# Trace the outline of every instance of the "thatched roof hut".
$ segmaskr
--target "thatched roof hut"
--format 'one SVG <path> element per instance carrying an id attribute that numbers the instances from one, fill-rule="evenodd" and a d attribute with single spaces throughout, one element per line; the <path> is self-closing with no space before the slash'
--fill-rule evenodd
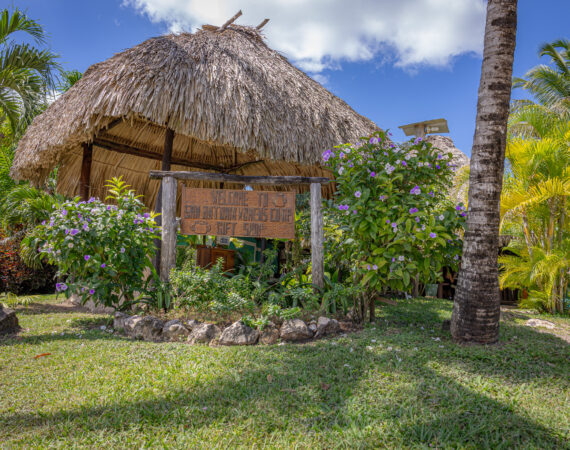
<path id="1" fill-rule="evenodd" d="M 256 28 L 232 25 L 224 29 L 206 26 L 194 33 L 173 34 L 152 38 L 89 68 L 81 80 L 36 118 L 18 145 L 11 175 L 39 184 L 43 182 L 55 166 L 59 166 L 58 191 L 68 195 L 77 195 L 85 145 L 92 145 L 92 165 L 89 181 L 91 195 L 103 197 L 105 181 L 120 174 L 144 199 L 148 206 L 154 205 L 160 181 L 149 179 L 149 170 L 160 170 L 167 128 L 174 131 L 171 170 L 213 171 L 245 175 L 280 175 L 331 176 L 320 164 L 323 150 L 342 143 L 353 141 L 379 128 L 372 121 L 358 114 L 344 102 L 290 63 L 279 53 L 269 48 Z M 201 187 L 216 187 L 201 182 Z"/>

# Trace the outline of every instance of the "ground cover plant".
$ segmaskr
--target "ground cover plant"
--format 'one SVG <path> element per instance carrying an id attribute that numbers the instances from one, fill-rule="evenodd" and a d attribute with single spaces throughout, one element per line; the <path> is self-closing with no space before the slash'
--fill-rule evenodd
<path id="1" fill-rule="evenodd" d="M 505 314 L 499 345 L 490 347 L 457 346 L 440 327 L 441 321 L 450 317 L 452 304 L 442 299 L 402 299 L 397 306 L 386 305 L 379 309 L 377 325 L 368 325 L 362 332 L 304 345 L 241 347 L 191 346 L 185 343 L 153 343 L 131 340 L 108 333 L 110 317 L 82 312 L 49 295 L 17 308 L 22 330 L 19 336 L 0 340 L 0 441 L 6 448 L 54 447 L 104 447 L 126 448 L 157 447 L 194 448 L 199 447 L 402 448 L 417 447 L 462 448 L 569 448 L 568 406 L 570 398 L 570 371 L 569 320 L 562 317 L 530 315 L 516 309 Z M 542 333 L 523 325 L 527 317 L 544 317 L 556 324 L 555 334 Z"/>

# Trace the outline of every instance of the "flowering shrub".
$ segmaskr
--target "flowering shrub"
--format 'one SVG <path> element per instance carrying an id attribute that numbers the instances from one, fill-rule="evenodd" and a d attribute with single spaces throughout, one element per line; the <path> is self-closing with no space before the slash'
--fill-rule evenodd
<path id="1" fill-rule="evenodd" d="M 446 198 L 452 176 L 451 153 L 444 155 L 437 152 L 431 145 L 418 138 L 404 146 L 397 146 L 386 139 L 385 133 L 378 132 L 356 145 L 346 144 L 324 152 L 323 157 L 325 163 L 335 172 L 338 190 L 336 201 L 331 205 L 337 216 L 337 220 L 342 230 L 343 247 L 354 264 L 354 274 L 364 288 L 371 290 L 380 290 L 387 288 L 403 291 L 409 291 L 417 274 L 424 283 L 438 278 L 444 265 L 456 268 L 461 251 L 461 241 L 455 232 L 463 226 L 465 219 L 464 205 L 452 205 Z"/>
<path id="2" fill-rule="evenodd" d="M 135 292 L 143 290 L 143 270 L 150 262 L 149 257 L 154 251 L 153 239 L 159 236 L 153 213 L 143 213 L 144 205 L 121 179 L 113 179 L 108 186 L 111 194 L 106 200 L 114 200 L 117 205 L 108 205 L 93 197 L 88 202 L 75 200 L 63 202 L 50 218 L 35 229 L 32 239 L 42 255 L 52 264 L 57 265 L 59 275 L 66 278 L 65 282 L 58 283 L 55 288 L 69 296 L 77 293 L 84 302 L 90 297 L 97 302 L 105 305 L 127 307 L 134 300 Z"/>

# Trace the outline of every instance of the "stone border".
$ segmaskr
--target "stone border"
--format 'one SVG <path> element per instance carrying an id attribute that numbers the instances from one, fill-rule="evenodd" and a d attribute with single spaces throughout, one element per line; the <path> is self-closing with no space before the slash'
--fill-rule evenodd
<path id="1" fill-rule="evenodd" d="M 280 327 L 271 322 L 261 331 L 251 328 L 239 320 L 223 330 L 215 324 L 203 323 L 193 320 L 182 320 L 176 319 L 165 322 L 154 316 L 129 315 L 122 312 L 115 312 L 113 326 L 115 330 L 123 333 L 135 339 L 154 342 L 186 342 L 193 344 L 224 345 L 228 346 L 239 345 L 253 345 L 260 344 L 271 345 L 276 343 L 280 340 L 286 342 L 305 342 L 327 336 L 342 333 L 341 324 L 338 320 L 320 316 L 317 321 L 312 321 L 307 325 L 302 319 L 293 319 L 285 320 Z"/>

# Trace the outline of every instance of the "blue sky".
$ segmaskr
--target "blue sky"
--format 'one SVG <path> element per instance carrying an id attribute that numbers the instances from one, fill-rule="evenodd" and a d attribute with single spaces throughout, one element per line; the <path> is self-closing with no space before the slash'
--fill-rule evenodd
<path id="1" fill-rule="evenodd" d="M 64 68 L 85 71 L 90 65 L 103 60 L 148 38 L 173 30 L 191 30 L 203 23 L 221 24 L 241 8 L 244 14 L 236 23 L 255 25 L 265 17 L 272 19 L 264 28 L 270 45 L 279 50 L 360 113 L 368 117 L 383 128 L 391 128 L 397 141 L 405 138 L 398 125 L 441 117 L 448 119 L 451 137 L 459 148 L 469 155 L 473 136 L 481 61 L 484 0 L 305 0 L 269 0 L 262 2 L 251 0 L 99 0 L 95 1 L 59 0 L 20 0 L 11 2 L 42 24 L 50 35 L 50 47 L 60 55 Z M 570 0 L 519 0 L 517 48 L 515 54 L 514 75 L 519 76 L 538 63 L 537 48 L 541 43 L 569 36 Z M 514 91 L 513 98 L 525 97 L 523 93 Z"/>

